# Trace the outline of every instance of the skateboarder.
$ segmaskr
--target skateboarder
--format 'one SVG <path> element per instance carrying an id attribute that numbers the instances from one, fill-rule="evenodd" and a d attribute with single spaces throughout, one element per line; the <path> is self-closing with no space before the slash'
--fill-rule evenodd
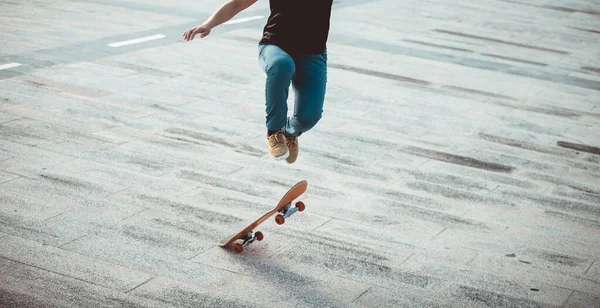
<path id="1" fill-rule="evenodd" d="M 285 159 L 289 163 L 295 162 L 298 155 L 298 137 L 315 126 L 322 116 L 327 78 L 327 56 L 326 43 L 329 33 L 331 9 L 333 0 L 269 0 L 271 13 L 263 29 L 262 37 L 258 43 L 258 58 L 260 66 L 266 74 L 265 93 L 267 141 L 270 155 L 277 159 Z M 198 33 L 202 39 L 211 33 L 211 29 L 227 21 L 259 0 L 229 0 L 201 25 L 184 31 L 183 37 L 187 41 L 193 40 Z M 292 117 L 287 117 L 288 109 L 287 102 L 290 84 L 294 89 L 295 103 Z"/>

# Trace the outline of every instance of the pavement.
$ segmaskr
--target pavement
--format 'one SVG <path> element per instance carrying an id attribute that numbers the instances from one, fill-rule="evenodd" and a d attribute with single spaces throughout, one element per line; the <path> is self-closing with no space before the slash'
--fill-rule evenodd
<path id="1" fill-rule="evenodd" d="M 467 0 L 453 3 L 449 1 L 335 0 L 328 51 L 329 73 L 324 116 L 315 128 L 300 138 L 300 157 L 294 165 L 272 160 L 267 154 L 264 121 L 264 74 L 258 66 L 257 43 L 269 12 L 268 1 L 260 1 L 203 40 L 183 41 L 183 31 L 204 21 L 223 1 L 0 0 L 0 270 L 0 307 L 600 307 L 600 4 L 589 0 Z M 265 240 L 248 245 L 241 255 L 215 245 L 218 240 L 237 231 L 273 207 L 290 186 L 307 179 L 306 210 L 291 217 L 281 227 L 270 220 L 259 226 Z"/>

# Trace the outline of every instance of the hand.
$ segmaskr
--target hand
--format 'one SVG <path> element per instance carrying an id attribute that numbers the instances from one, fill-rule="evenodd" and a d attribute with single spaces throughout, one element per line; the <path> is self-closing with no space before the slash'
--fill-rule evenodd
<path id="1" fill-rule="evenodd" d="M 205 25 L 201 25 L 187 30 L 183 33 L 183 36 L 186 41 L 190 41 L 194 39 L 195 35 L 200 34 L 200 38 L 203 38 L 210 34 L 211 29 L 207 26 Z"/>

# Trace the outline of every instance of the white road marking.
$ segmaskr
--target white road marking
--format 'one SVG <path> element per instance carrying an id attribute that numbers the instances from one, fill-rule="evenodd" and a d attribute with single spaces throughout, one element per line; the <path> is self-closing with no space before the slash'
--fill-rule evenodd
<path id="1" fill-rule="evenodd" d="M 167 36 L 161 34 L 157 34 L 159 35 L 156 35 L 145 37 L 119 42 L 108 44 L 108 46 L 113 47 L 117 47 L 134 44 L 164 38 Z"/>
<path id="2" fill-rule="evenodd" d="M 234 19 L 224 23 L 225 24 L 234 24 L 246 22 L 263 18 L 263 16 L 251 16 L 253 17 L 248 17 L 244 18 Z"/>
<path id="3" fill-rule="evenodd" d="M 13 63 L 9 63 L 1 65 L 0 66 L 0 70 L 8 69 L 11 68 L 20 66 L 22 65 L 18 63 L 14 63 L 13 61 Z"/>

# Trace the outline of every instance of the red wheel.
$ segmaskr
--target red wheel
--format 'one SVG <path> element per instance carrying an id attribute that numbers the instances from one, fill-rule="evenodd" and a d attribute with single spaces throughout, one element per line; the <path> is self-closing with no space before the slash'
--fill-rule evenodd
<path id="1" fill-rule="evenodd" d="M 243 248 L 241 244 L 237 243 L 232 247 L 234 248 L 235 252 L 240 253 L 243 251 Z"/>
<path id="2" fill-rule="evenodd" d="M 283 215 L 280 214 L 275 217 L 275 219 L 276 223 L 280 225 L 284 223 L 285 221 L 285 217 L 284 219 Z"/>
<path id="3" fill-rule="evenodd" d="M 300 201 L 296 203 L 296 207 L 297 207 L 299 212 L 302 212 L 305 208 L 305 204 L 301 201 Z"/>
<path id="4" fill-rule="evenodd" d="M 259 241 L 263 240 L 264 236 L 262 232 L 259 231 L 255 233 L 256 239 Z"/>

